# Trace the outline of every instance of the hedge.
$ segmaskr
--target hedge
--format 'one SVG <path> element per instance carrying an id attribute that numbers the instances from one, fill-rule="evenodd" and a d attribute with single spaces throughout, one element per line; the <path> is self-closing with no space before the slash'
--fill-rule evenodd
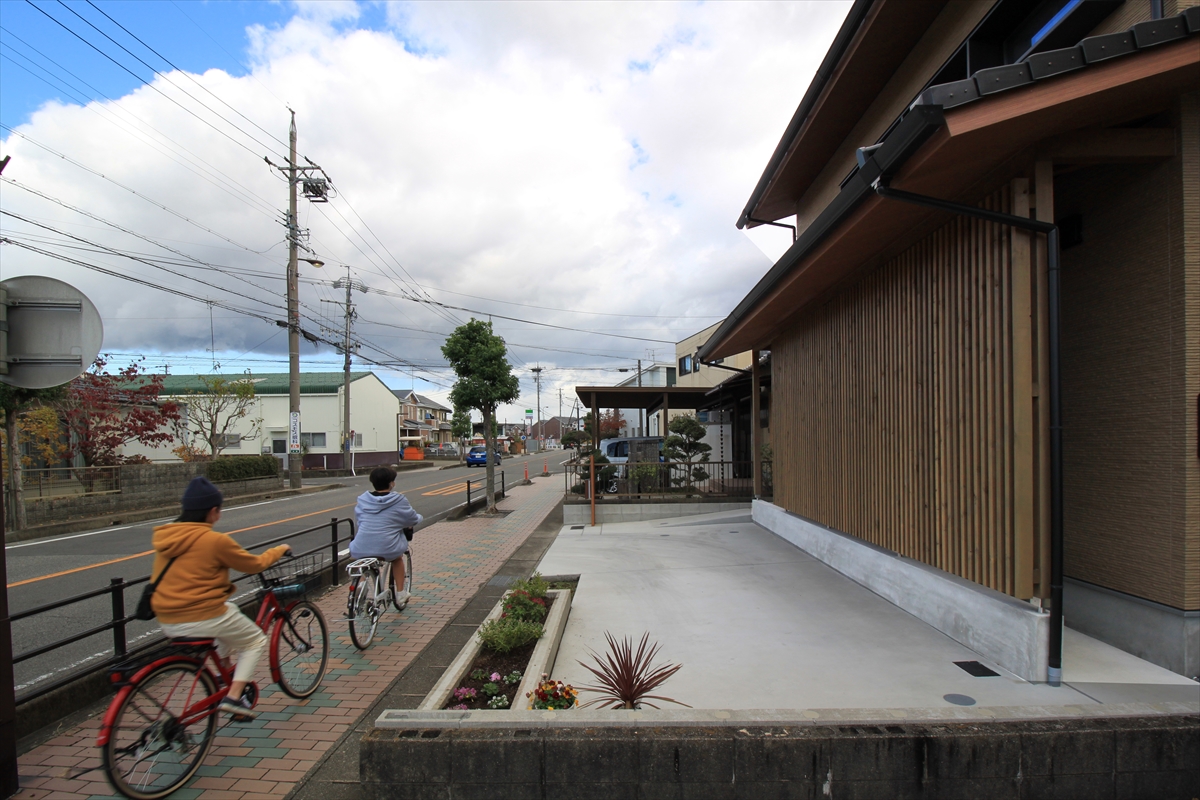
<path id="1" fill-rule="evenodd" d="M 214 482 L 242 480 L 260 477 L 273 477 L 279 474 L 279 461 L 274 455 L 238 455 L 234 456 L 222 456 L 206 464 L 205 475 Z"/>

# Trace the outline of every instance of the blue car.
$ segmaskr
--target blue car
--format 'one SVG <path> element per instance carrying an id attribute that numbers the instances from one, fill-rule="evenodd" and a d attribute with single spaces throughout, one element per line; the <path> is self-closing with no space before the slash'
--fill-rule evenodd
<path id="1" fill-rule="evenodd" d="M 486 466 L 486 446 L 472 446 L 468 452 L 466 458 L 466 463 L 468 467 L 475 466 Z M 493 464 L 498 466 L 501 462 L 501 455 L 497 450 L 494 454 Z"/>

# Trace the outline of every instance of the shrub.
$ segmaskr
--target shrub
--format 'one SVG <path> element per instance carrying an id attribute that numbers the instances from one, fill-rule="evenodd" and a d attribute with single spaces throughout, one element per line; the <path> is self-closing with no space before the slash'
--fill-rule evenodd
<path id="1" fill-rule="evenodd" d="M 549 583 L 541 576 L 540 572 L 536 572 L 527 579 L 520 579 L 514 582 L 511 587 L 513 591 L 524 591 L 534 598 L 545 599 L 547 592 L 550 587 Z"/>
<path id="2" fill-rule="evenodd" d="M 235 456 L 222 456 L 206 463 L 205 468 L 205 476 L 215 482 L 241 480 L 259 477 L 273 477 L 279 474 L 279 461 L 274 455 L 239 455 Z"/>
<path id="3" fill-rule="evenodd" d="M 485 622 L 477 634 L 484 648 L 493 652 L 503 654 L 523 646 L 540 638 L 544 632 L 543 626 L 537 622 L 507 618 Z"/>
<path id="4" fill-rule="evenodd" d="M 547 612 L 545 601 L 539 598 L 532 597 L 528 592 L 521 590 L 514 590 L 505 597 L 502 607 L 503 611 L 502 617 L 506 619 L 525 620 L 540 622 L 545 619 Z"/>

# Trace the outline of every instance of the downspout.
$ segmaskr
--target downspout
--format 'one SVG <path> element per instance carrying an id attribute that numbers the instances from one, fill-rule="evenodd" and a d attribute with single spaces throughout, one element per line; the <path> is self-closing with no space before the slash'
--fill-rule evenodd
<path id="1" fill-rule="evenodd" d="M 1046 234 L 1048 257 L 1048 322 L 1051 476 L 1050 498 L 1051 510 L 1051 595 L 1048 682 L 1052 687 L 1061 685 L 1062 673 L 1063 595 L 1063 517 L 1060 352 L 1060 249 L 1059 230 L 1054 224 L 889 188 L 882 177 L 871 184 L 874 191 L 882 197 Z M 871 155 L 868 148 L 859 151 L 860 164 Z"/>

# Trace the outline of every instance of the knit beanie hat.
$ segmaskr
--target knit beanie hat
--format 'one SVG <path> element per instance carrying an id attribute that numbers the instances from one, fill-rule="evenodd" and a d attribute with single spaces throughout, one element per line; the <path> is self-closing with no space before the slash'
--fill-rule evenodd
<path id="1" fill-rule="evenodd" d="M 219 489 L 205 477 L 197 476 L 191 480 L 182 497 L 182 507 L 184 511 L 205 510 L 221 506 L 223 502 L 223 497 Z"/>

